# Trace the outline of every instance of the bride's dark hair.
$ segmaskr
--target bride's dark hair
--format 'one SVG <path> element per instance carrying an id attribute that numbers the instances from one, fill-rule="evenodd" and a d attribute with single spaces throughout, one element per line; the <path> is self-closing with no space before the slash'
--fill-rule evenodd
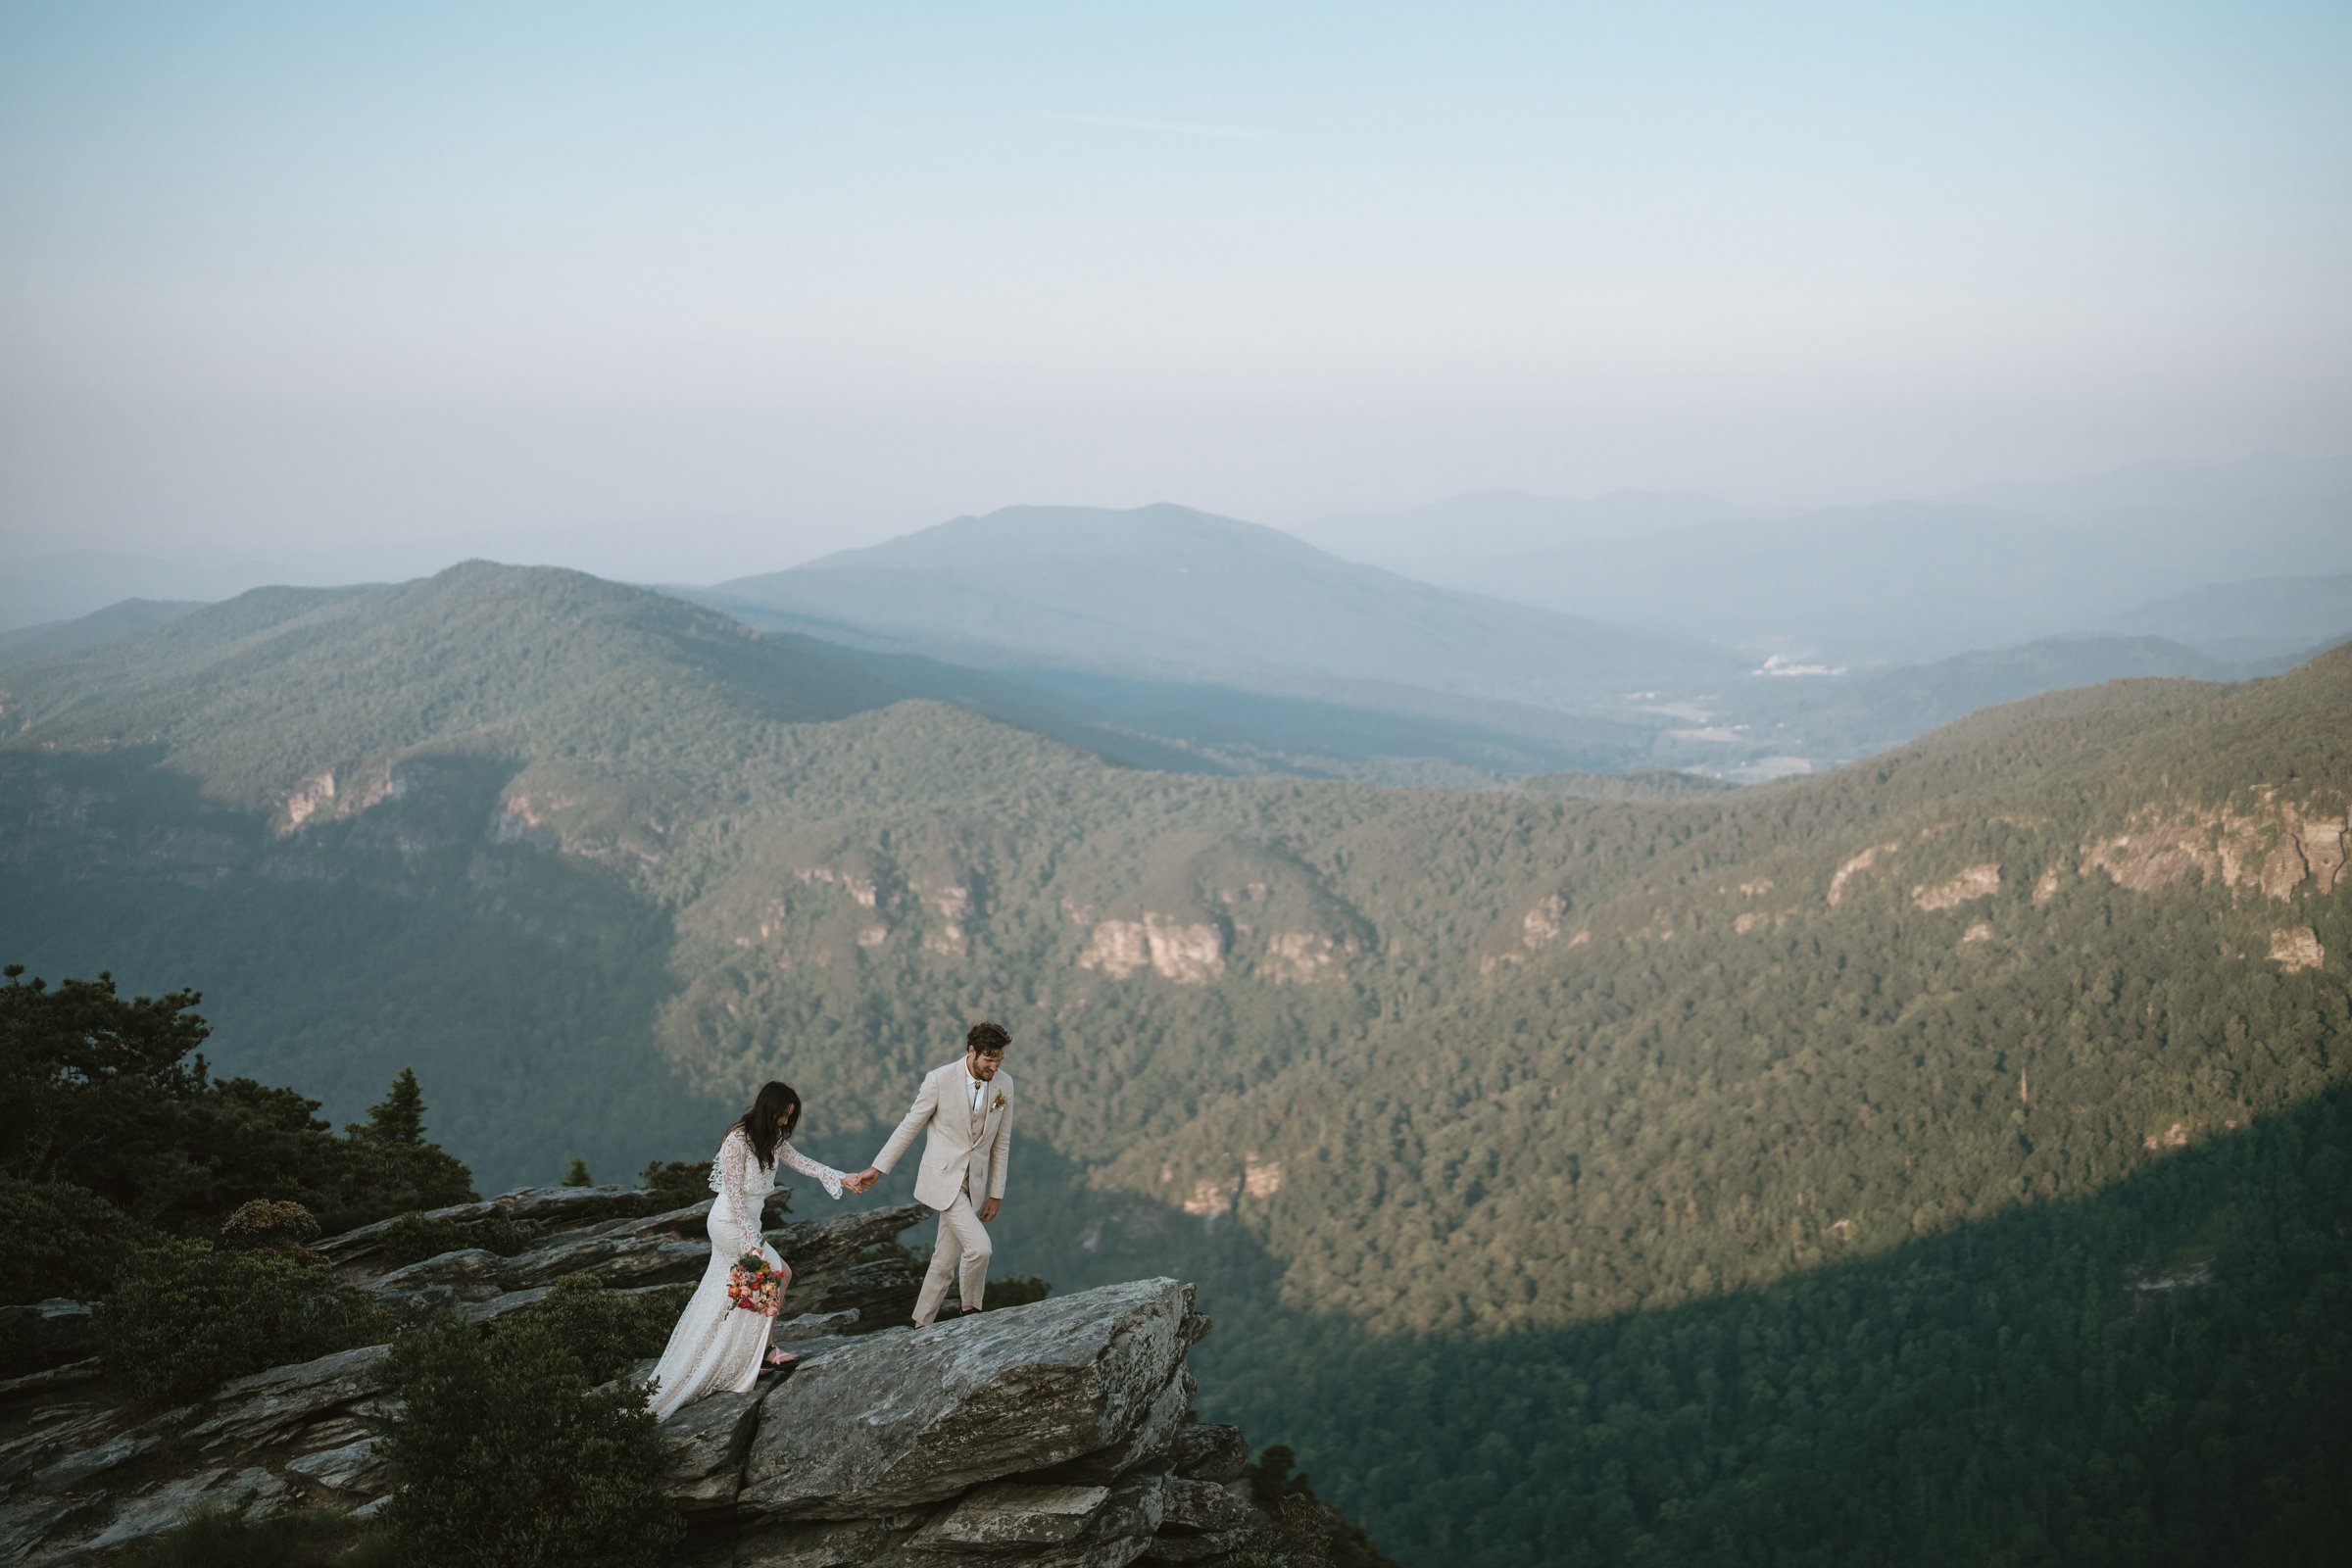
<path id="1" fill-rule="evenodd" d="M 803 1112 L 803 1102 L 796 1091 L 782 1081 L 770 1081 L 761 1088 L 751 1106 L 737 1124 L 744 1133 L 762 1167 L 773 1167 L 777 1146 L 796 1131 Z"/>

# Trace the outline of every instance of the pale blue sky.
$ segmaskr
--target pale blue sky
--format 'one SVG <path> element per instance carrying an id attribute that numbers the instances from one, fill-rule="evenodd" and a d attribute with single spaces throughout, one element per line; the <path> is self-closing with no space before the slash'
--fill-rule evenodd
<path id="1" fill-rule="evenodd" d="M 2339 4 L 1601 7 L 134 5 L 24 3 L 0 10 L 0 526 L 24 548 L 162 549 L 431 537 L 506 554 L 565 531 L 583 564 L 653 574 L 620 557 L 649 548 L 684 575 L 757 567 L 1010 502 L 1183 502 L 1279 523 L 1494 487 L 1576 494 L 1629 485 L 1787 502 L 1914 494 L 2158 458 L 2339 450 L 2352 423 L 2352 8 Z"/>

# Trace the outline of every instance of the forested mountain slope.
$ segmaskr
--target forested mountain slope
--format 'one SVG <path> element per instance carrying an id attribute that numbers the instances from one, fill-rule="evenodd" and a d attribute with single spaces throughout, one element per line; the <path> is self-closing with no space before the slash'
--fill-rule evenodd
<path id="1" fill-rule="evenodd" d="M 223 1068 L 300 1082 L 347 1114 L 412 1062 L 434 1100 L 434 1134 L 492 1184 L 553 1175 L 576 1152 L 601 1171 L 699 1153 L 730 1103 L 770 1072 L 810 1094 L 812 1147 L 848 1164 L 975 1014 L 1013 1026 L 1026 1139 L 1003 1254 L 1062 1282 L 1229 1245 L 1254 1306 L 1202 1353 L 1250 1362 L 1253 1423 L 1315 1453 L 1369 1437 L 1362 1356 L 1473 1353 L 1483 1370 L 1599 1344 L 1600 1325 L 1810 1279 L 2142 1180 L 2188 1146 L 2265 1126 L 2345 1084 L 2346 809 L 2352 803 L 2352 649 L 2258 683 L 2124 682 L 1986 710 L 1870 763 L 1770 789 L 1630 802 L 1146 773 L 944 705 L 675 603 L 567 574 L 472 566 L 418 583 L 301 603 L 234 601 L 122 644 L 0 676 L 11 736 L 0 750 L 0 950 L 50 976 L 113 967 L 128 987 L 201 986 Z M 1444 1444 L 1343 1502 L 1428 1562 L 1537 1560 L 1533 1523 L 1468 1548 L 1447 1515 L 1509 1466 Z M 1562 1460 L 1560 1497 L 1592 1479 Z"/>
<path id="2" fill-rule="evenodd" d="M 200 607 L 197 602 L 127 599 L 77 618 L 48 622 L 0 632 L 0 667 L 30 662 L 78 651 L 141 632 L 175 619 Z"/>

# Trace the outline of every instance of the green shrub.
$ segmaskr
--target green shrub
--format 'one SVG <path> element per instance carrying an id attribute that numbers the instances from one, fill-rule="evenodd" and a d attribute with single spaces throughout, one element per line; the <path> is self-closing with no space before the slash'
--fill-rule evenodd
<path id="1" fill-rule="evenodd" d="M 398 1543 L 416 1560 L 461 1568 L 653 1568 L 683 1529 L 662 1486 L 667 1457 L 638 1383 L 596 1389 L 580 1358 L 550 1321 L 513 1320 L 486 1336 L 447 1313 L 396 1346 L 387 1364 L 387 1390 L 401 1404 L 385 1421 L 382 1451 L 396 1491 L 382 1517 Z"/>
<path id="2" fill-rule="evenodd" d="M 325 1265 L 268 1251 L 232 1251 L 189 1242 L 165 1242 L 126 1252 L 97 1318 L 102 1356 L 108 1373 L 140 1397 L 177 1401 L 198 1397 L 235 1376 L 386 1340 L 391 1334 L 390 1318 Z"/>
<path id="3" fill-rule="evenodd" d="M 511 1326 L 542 1327 L 569 1350 L 588 1382 L 597 1385 L 622 1376 L 638 1362 L 662 1352 L 692 1286 L 636 1296 L 611 1291 L 591 1275 L 577 1273 L 558 1280 L 548 1296 L 501 1324 L 499 1332 L 511 1332 Z"/>
<path id="4" fill-rule="evenodd" d="M 16 1304 L 57 1298 L 93 1300 L 105 1295 L 123 1255 L 152 1243 L 155 1234 L 103 1198 L 70 1183 L 0 1178 L 0 1231 L 9 1241 L 0 1250 L 0 1303 Z"/>
<path id="5" fill-rule="evenodd" d="M 594 1180 L 584 1159 L 575 1155 L 570 1161 L 560 1185 L 565 1188 L 586 1188 L 594 1185 Z"/>
<path id="6" fill-rule="evenodd" d="M 708 1200 L 713 1196 L 709 1183 L 710 1166 L 708 1161 L 657 1161 L 650 1162 L 640 1176 L 640 1186 L 653 1191 L 662 1198 L 668 1208 L 680 1208 Z"/>
<path id="7" fill-rule="evenodd" d="M 221 1246 L 234 1250 L 268 1250 L 300 1256 L 305 1253 L 305 1244 L 318 1238 L 321 1225 L 306 1206 L 289 1200 L 256 1200 L 243 1203 L 230 1214 L 220 1227 Z"/>
<path id="8" fill-rule="evenodd" d="M 316 1114 L 320 1104 L 294 1090 L 238 1078 L 216 1080 L 199 1049 L 211 1033 L 190 991 L 124 1000 L 109 975 L 49 985 L 11 963 L 0 970 L 0 1178 L 70 1183 L 96 1193 L 143 1222 L 173 1233 L 212 1235 L 228 1211 L 254 1198 L 296 1199 L 335 1231 L 410 1209 L 433 1208 L 472 1199 L 470 1176 L 463 1164 L 423 1137 L 423 1102 L 414 1074 L 403 1070 L 387 1099 L 341 1139 Z"/>
<path id="9" fill-rule="evenodd" d="M 396 1267 L 458 1250 L 479 1249 L 503 1255 L 514 1255 L 529 1248 L 534 1232 L 500 1214 L 469 1222 L 434 1218 L 413 1211 L 396 1216 L 385 1231 L 381 1245 L 384 1255 Z"/>
<path id="10" fill-rule="evenodd" d="M 192 1514 L 183 1525 L 124 1558 L 122 1568 L 397 1568 L 385 1535 L 337 1512 L 306 1511 L 256 1521 L 220 1509 L 207 1508 Z"/>

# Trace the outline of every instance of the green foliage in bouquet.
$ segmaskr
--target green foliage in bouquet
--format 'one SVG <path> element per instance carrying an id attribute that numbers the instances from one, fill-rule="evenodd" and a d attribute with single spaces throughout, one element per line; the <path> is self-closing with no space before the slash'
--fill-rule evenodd
<path id="1" fill-rule="evenodd" d="M 168 1241 L 120 1254 L 97 1318 L 102 1359 L 110 1376 L 142 1399 L 181 1401 L 200 1396 L 235 1376 L 388 1340 L 393 1330 L 389 1317 L 323 1264 L 266 1250 L 230 1250 L 191 1242 Z"/>
<path id="2" fill-rule="evenodd" d="M 683 1531 L 662 1483 L 667 1460 L 640 1385 L 624 1381 L 601 1386 L 562 1330 L 566 1304 L 548 1319 L 512 1321 L 485 1336 L 453 1315 L 441 1316 L 396 1346 L 387 1364 L 387 1387 L 401 1406 L 385 1423 L 382 1452 L 397 1490 L 382 1516 L 395 1539 L 416 1561 L 468 1568 L 653 1568 Z"/>

